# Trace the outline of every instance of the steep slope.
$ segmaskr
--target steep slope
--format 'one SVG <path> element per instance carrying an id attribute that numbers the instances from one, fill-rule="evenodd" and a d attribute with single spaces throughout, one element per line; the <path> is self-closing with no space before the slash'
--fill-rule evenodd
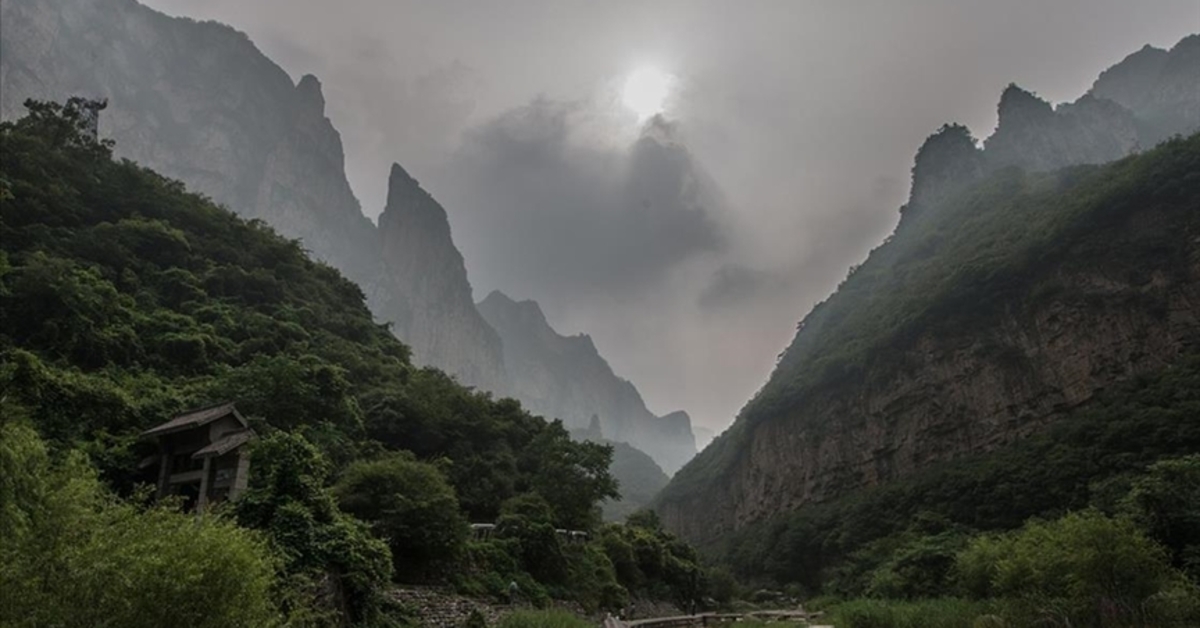
<path id="1" fill-rule="evenodd" d="M 455 372 L 462 380 L 492 391 L 503 391 L 506 385 L 502 366 L 476 359 L 477 355 L 502 356 L 501 340 L 475 308 L 462 256 L 453 243 L 446 211 L 397 164 L 393 164 L 390 175 L 386 208 L 378 220 L 382 257 L 380 271 L 365 286 L 372 309 L 394 324 L 397 335 L 408 340 L 416 360 L 421 363 L 459 365 Z"/>
<path id="2" fill-rule="evenodd" d="M 264 219 L 287 237 L 299 239 L 316 255 L 359 280 L 370 266 L 371 249 L 354 245 L 370 239 L 371 223 L 363 216 L 344 176 L 341 138 L 324 115 L 324 101 L 318 80 L 308 75 L 295 85 L 285 72 L 261 53 L 245 35 L 226 26 L 168 17 L 134 2 L 109 0 L 99 2 L 3 0 L 0 4 L 0 117 L 9 121 L 23 115 L 25 98 L 62 102 L 72 95 L 108 99 L 110 105 L 101 118 L 100 133 L 117 141 L 117 155 L 142 163 L 166 175 L 186 181 L 192 188 L 247 217 Z"/>
<path id="3" fill-rule="evenodd" d="M 40 104 L 26 119 L 0 125 L 0 390 L 6 418 L 26 416 L 48 440 L 85 449 L 113 485 L 127 490 L 139 476 L 139 460 L 154 446 L 137 438 L 141 431 L 185 409 L 233 399 L 264 435 L 279 430 L 304 434 L 338 466 L 380 450 L 408 450 L 423 458 L 448 458 L 447 474 L 466 513 L 476 520 L 494 520 L 503 500 L 532 490 L 541 493 L 561 516 L 574 509 L 576 521 L 591 518 L 592 506 L 611 493 L 608 451 L 571 440 L 567 430 L 529 414 L 515 403 L 468 390 L 437 370 L 412 366 L 407 347 L 372 319 L 360 288 L 260 222 L 247 221 L 186 190 L 183 185 L 130 162 L 113 161 L 107 146 L 78 129 L 74 109 Z"/>
<path id="4" fill-rule="evenodd" d="M 100 135 L 116 140 L 116 153 L 183 182 L 243 216 L 260 219 L 369 290 L 375 316 L 395 323 L 395 333 L 414 346 L 416 360 L 448 371 L 467 384 L 502 393 L 506 387 L 500 346 L 472 306 L 469 285 L 448 230 L 436 231 L 419 247 L 429 262 L 395 247 L 410 244 L 423 234 L 394 227 L 407 222 L 390 219 L 388 232 L 378 231 L 362 213 L 345 177 L 343 149 L 339 135 L 326 116 L 319 80 L 308 74 L 294 85 L 286 72 L 261 53 L 245 35 L 225 25 L 169 17 L 129 0 L 51 0 L 44 2 L 1 0 L 0 11 L 0 117 L 10 120 L 22 115 L 25 98 L 60 101 L 75 95 L 107 99 L 109 105 L 100 118 Z"/>
<path id="5" fill-rule="evenodd" d="M 923 145 L 914 168 L 913 194 L 894 235 L 851 272 L 836 293 L 806 316 L 767 384 L 744 409 L 733 426 L 677 475 L 657 503 L 667 525 L 694 540 L 708 541 L 766 518 L 910 476 L 939 463 L 998 449 L 1045 429 L 1120 381 L 1160 370 L 1194 350 L 1200 340 L 1200 195 L 1200 138 L 1194 137 L 1100 169 L 1079 167 L 1037 174 L 1072 160 L 1096 161 L 1137 148 L 1127 143 L 1131 113 L 1115 104 L 1086 97 L 1075 105 L 1106 113 L 1076 121 L 1013 87 L 1002 98 L 1000 128 L 979 150 L 964 127 L 947 126 Z"/>
<path id="6" fill-rule="evenodd" d="M 645 453 L 626 443 L 607 441 L 596 441 L 613 447 L 613 459 L 610 471 L 618 483 L 621 499 L 616 501 L 607 501 L 601 505 L 603 516 L 606 521 L 620 521 L 629 515 L 648 506 L 654 497 L 669 482 L 669 478 L 659 465 Z"/>
<path id="7" fill-rule="evenodd" d="M 570 337 L 561 336 L 548 323 L 538 304 L 533 301 L 516 302 L 499 291 L 494 291 L 478 305 L 479 312 L 503 339 L 505 366 L 513 383 L 512 394 L 534 413 L 560 419 L 571 429 L 588 428 L 593 417 L 597 417 L 603 437 L 613 441 L 628 443 L 647 453 L 669 473 L 673 473 L 696 453 L 689 417 L 680 411 L 664 417 L 656 417 L 647 407 L 633 384 L 617 376 L 599 353 L 590 337 L 584 334 Z"/>

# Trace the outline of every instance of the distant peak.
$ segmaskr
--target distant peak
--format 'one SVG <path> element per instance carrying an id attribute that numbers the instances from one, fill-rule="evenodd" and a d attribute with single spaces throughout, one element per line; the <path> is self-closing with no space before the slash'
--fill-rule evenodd
<path id="1" fill-rule="evenodd" d="M 481 304 L 487 303 L 509 305 L 516 305 L 516 302 L 500 290 L 492 290 L 481 302 Z"/>
<path id="2" fill-rule="evenodd" d="M 393 163 L 389 175 L 386 207 L 385 212 L 389 210 L 399 210 L 405 207 L 413 207 L 414 209 L 422 204 L 423 197 L 428 196 L 421 188 L 418 181 L 408 174 L 406 170 L 397 163 Z"/>
<path id="3" fill-rule="evenodd" d="M 297 96 L 302 105 L 315 109 L 319 114 L 323 115 L 325 108 L 325 100 L 323 96 L 322 87 L 318 78 L 311 74 L 304 74 L 296 86 Z"/>
<path id="4" fill-rule="evenodd" d="M 998 108 L 999 128 L 1004 128 L 1011 124 L 1021 125 L 1039 122 L 1053 118 L 1054 112 L 1050 103 L 1040 98 L 1035 94 L 1020 87 L 1015 84 L 1010 84 L 1004 91 L 1001 97 Z"/>
<path id="5" fill-rule="evenodd" d="M 1184 37 L 1171 48 L 1171 52 L 1173 53 L 1180 50 L 1192 47 L 1200 47 L 1200 33 L 1191 34 Z M 1148 43 L 1147 48 L 1152 48 Z"/>
<path id="6" fill-rule="evenodd" d="M 541 327 L 550 328 L 540 305 L 536 301 L 529 299 L 521 301 L 516 301 L 499 290 L 492 290 L 484 300 L 479 303 L 479 308 L 484 311 L 490 311 L 499 313 L 504 317 L 512 316 L 534 324 Z"/>
<path id="7" fill-rule="evenodd" d="M 419 183 L 401 166 L 398 163 L 394 162 L 391 167 L 389 175 L 389 188 L 397 185 L 406 187 L 413 186 L 419 187 Z"/>
<path id="8" fill-rule="evenodd" d="M 999 107 L 1002 111 L 1007 108 L 1022 108 L 1026 107 L 1050 110 L 1050 103 L 1042 99 L 1032 92 L 1021 87 L 1014 83 L 1010 83 L 1003 92 L 1001 96 Z"/>

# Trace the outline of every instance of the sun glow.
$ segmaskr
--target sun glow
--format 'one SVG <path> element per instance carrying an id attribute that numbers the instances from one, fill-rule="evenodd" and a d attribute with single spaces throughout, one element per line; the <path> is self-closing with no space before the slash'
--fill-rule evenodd
<path id="1" fill-rule="evenodd" d="M 625 82 L 622 94 L 622 103 L 641 119 L 645 119 L 657 114 L 662 113 L 674 82 L 674 77 L 667 73 L 655 67 L 642 67 L 630 74 Z"/>

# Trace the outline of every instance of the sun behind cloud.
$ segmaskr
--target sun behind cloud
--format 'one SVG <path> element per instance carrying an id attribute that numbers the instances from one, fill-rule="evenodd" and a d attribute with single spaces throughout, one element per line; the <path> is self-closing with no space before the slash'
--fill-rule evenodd
<path id="1" fill-rule="evenodd" d="M 642 120 L 663 112 L 667 100 L 676 80 L 674 76 L 656 67 L 646 66 L 637 69 L 627 77 L 622 92 L 622 103 Z"/>

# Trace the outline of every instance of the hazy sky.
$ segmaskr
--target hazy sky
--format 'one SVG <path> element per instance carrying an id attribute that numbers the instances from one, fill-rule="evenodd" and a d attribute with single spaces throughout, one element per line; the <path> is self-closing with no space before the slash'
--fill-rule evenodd
<path id="1" fill-rule="evenodd" d="M 382 211 L 388 167 L 397 160 L 445 205 L 478 299 L 497 288 L 518 299 L 536 298 L 561 334 L 588 332 L 617 373 L 636 383 L 654 412 L 687 409 L 699 425 L 722 429 L 765 380 L 799 320 L 891 231 L 907 192 L 912 156 L 924 138 L 945 122 L 964 122 L 981 138 L 992 132 L 999 92 L 1012 81 L 1057 104 L 1085 93 L 1098 73 L 1147 43 L 1165 48 L 1200 28 L 1200 0 L 840 2 L 666 1 L 662 2 L 307 0 L 147 0 L 168 13 L 224 22 L 244 31 L 294 78 L 314 72 L 324 84 L 328 113 L 343 136 L 350 181 L 369 216 Z M 662 121 L 648 130 L 660 144 L 635 143 L 646 123 L 621 103 L 625 77 L 647 66 L 675 76 Z"/>

